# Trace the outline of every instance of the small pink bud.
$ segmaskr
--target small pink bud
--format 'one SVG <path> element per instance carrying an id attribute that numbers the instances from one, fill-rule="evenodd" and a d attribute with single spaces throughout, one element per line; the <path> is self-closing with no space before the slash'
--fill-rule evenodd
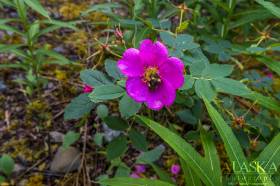
<path id="1" fill-rule="evenodd" d="M 85 84 L 87 85 L 84 85 L 83 90 L 84 93 L 88 93 L 92 92 L 94 88 L 89 85 Z"/>
<path id="2" fill-rule="evenodd" d="M 139 165 L 141 164 L 135 166 L 135 172 L 139 174 L 143 173 L 147 170 L 146 169 L 145 165 Z"/>
<path id="3" fill-rule="evenodd" d="M 131 175 L 130 173 L 130 177 L 133 178 L 140 178 L 140 177 L 137 173 L 133 172 Z"/>
<path id="4" fill-rule="evenodd" d="M 273 73 L 269 72 L 268 71 L 267 76 L 268 78 L 272 79 L 273 77 Z"/>
<path id="5" fill-rule="evenodd" d="M 170 170 L 173 175 L 178 175 L 180 171 L 181 170 L 180 165 L 176 164 L 174 164 L 172 165 Z"/>
<path id="6" fill-rule="evenodd" d="M 121 38 L 122 39 L 123 38 L 123 34 L 120 28 L 116 28 L 115 31 L 115 35 L 117 38 Z"/>

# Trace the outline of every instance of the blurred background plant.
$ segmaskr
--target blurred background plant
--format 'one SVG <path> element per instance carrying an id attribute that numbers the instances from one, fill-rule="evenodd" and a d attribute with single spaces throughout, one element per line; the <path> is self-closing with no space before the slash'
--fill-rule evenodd
<path id="1" fill-rule="evenodd" d="M 15 0 L 13 1 L 1 1 L 2 5 L 8 6 L 16 10 L 18 16 L 14 17 L 1 19 L 0 28 L 11 36 L 17 38 L 16 40 L 9 42 L 6 37 L 2 39 L 3 43 L 0 46 L 0 53 L 11 53 L 15 56 L 7 60 L 5 64 L 0 64 L 0 68 L 18 68 L 25 71 L 25 78 L 15 80 L 20 84 L 24 85 L 26 94 L 31 96 L 34 90 L 39 87 L 46 84 L 46 80 L 41 73 L 43 65 L 54 64 L 62 65 L 71 64 L 72 62 L 59 53 L 53 50 L 47 42 L 43 43 L 43 45 L 38 41 L 41 37 L 55 30 L 62 28 L 67 28 L 73 30 L 78 30 L 75 26 L 76 22 L 65 22 L 51 19 L 47 11 L 38 1 L 26 0 L 28 1 Z M 35 14 L 29 14 L 30 9 L 36 12 L 38 18 L 32 16 Z M 39 19 L 40 16 L 46 19 Z"/>

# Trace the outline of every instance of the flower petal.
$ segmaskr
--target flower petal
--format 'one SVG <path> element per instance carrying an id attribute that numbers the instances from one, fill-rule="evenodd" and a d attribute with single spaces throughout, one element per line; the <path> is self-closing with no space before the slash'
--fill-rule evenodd
<path id="1" fill-rule="evenodd" d="M 135 77 L 131 78 L 128 78 L 126 82 L 126 90 L 128 95 L 137 102 L 142 102 L 146 101 L 146 100 L 148 93 L 149 90 L 147 85 L 142 81 L 141 77 Z"/>
<path id="2" fill-rule="evenodd" d="M 169 62 L 174 64 L 174 65 L 178 66 L 179 70 L 180 68 L 183 73 L 184 71 L 184 64 L 179 58 L 175 57 L 169 57 L 166 62 Z"/>
<path id="3" fill-rule="evenodd" d="M 183 63 L 177 58 L 173 57 L 172 58 L 168 58 L 168 60 L 162 64 L 159 68 L 159 73 L 161 77 L 161 78 L 166 80 L 176 89 L 180 88 L 184 83 L 184 75 L 183 73 L 184 67 Z"/>
<path id="4" fill-rule="evenodd" d="M 143 64 L 147 66 L 158 66 L 165 61 L 168 57 L 168 50 L 165 45 L 158 41 L 155 42 L 155 44 L 152 40 L 148 39 L 146 39 L 142 41 L 139 48 L 140 53 L 140 57 Z"/>
<path id="5" fill-rule="evenodd" d="M 139 50 L 134 48 L 130 48 L 126 50 L 123 55 L 123 58 L 119 60 L 117 65 L 123 74 L 129 77 L 133 77 L 142 75 L 144 72 L 144 67 L 140 60 L 139 51 Z"/>
<path id="6" fill-rule="evenodd" d="M 175 100 L 176 96 L 176 91 L 168 81 L 164 80 L 163 81 L 159 87 L 154 91 L 149 91 L 149 93 L 147 97 L 147 106 L 151 109 L 155 110 L 159 110 L 163 108 L 163 106 L 171 106 Z"/>

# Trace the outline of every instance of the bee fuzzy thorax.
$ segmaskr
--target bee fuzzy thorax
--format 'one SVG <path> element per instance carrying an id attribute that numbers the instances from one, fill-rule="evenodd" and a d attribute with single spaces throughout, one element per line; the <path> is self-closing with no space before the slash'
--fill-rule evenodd
<path id="1" fill-rule="evenodd" d="M 144 81 L 148 86 L 150 90 L 154 90 L 158 87 L 161 82 L 161 79 L 159 75 L 158 70 L 156 67 L 149 67 L 151 68 L 147 68 L 145 71 L 143 79 Z"/>

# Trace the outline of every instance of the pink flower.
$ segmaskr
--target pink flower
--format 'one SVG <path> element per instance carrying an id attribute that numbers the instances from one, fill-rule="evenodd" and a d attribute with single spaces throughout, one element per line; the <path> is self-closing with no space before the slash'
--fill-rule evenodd
<path id="1" fill-rule="evenodd" d="M 170 170 L 173 175 L 178 175 L 180 171 L 181 170 L 180 165 L 176 164 L 174 164 L 172 165 Z"/>
<path id="2" fill-rule="evenodd" d="M 84 93 L 88 93 L 92 92 L 94 88 L 89 85 L 85 84 L 87 85 L 84 85 L 83 90 Z"/>
<path id="3" fill-rule="evenodd" d="M 135 172 L 138 174 L 144 173 L 146 170 L 146 169 L 145 165 L 136 165 L 135 168 Z"/>
<path id="4" fill-rule="evenodd" d="M 140 177 L 137 173 L 133 172 L 132 173 L 131 175 L 130 173 L 130 177 L 133 178 L 140 178 Z"/>
<path id="5" fill-rule="evenodd" d="M 273 73 L 269 72 L 268 71 L 267 76 L 268 78 L 272 79 L 273 77 Z"/>
<path id="6" fill-rule="evenodd" d="M 145 102 L 147 106 L 151 109 L 155 110 L 159 110 L 166 106 L 171 106 L 176 98 L 176 90 L 182 86 L 184 82 L 184 66 L 181 60 L 175 57 L 169 57 L 167 49 L 165 45 L 158 41 L 154 42 L 148 39 L 146 39 L 141 42 L 139 49 L 131 48 L 127 49 L 124 53 L 122 58 L 118 62 L 118 67 L 124 75 L 126 75 L 128 78 L 126 82 L 126 90 L 129 96 L 137 102 Z"/>

